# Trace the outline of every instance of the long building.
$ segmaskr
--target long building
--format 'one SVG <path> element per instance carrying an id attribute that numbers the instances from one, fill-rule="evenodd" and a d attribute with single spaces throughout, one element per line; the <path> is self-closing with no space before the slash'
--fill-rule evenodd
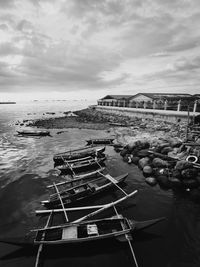
<path id="1" fill-rule="evenodd" d="M 200 112 L 200 95 L 182 94 L 176 94 L 168 93 L 170 94 L 160 93 L 139 93 L 135 95 L 108 95 L 102 98 L 97 101 L 99 106 L 104 106 L 127 107 L 132 108 L 153 109 L 170 110 L 185 111 L 189 110 L 195 112 Z"/>

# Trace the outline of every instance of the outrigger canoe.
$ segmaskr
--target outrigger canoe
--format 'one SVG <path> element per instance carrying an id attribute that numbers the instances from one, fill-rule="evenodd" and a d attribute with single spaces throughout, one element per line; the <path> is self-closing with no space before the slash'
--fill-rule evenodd
<path id="1" fill-rule="evenodd" d="M 83 158 L 75 160 L 65 160 L 63 165 L 55 167 L 62 172 L 60 173 L 63 174 L 72 174 L 74 175 L 82 171 L 85 171 L 89 169 L 91 170 L 91 169 L 93 170 L 102 166 L 103 163 L 106 159 L 106 157 L 96 158 L 88 157 L 84 157 L 86 158 Z"/>
<path id="2" fill-rule="evenodd" d="M 44 130 L 19 130 L 16 132 L 20 135 L 33 136 L 50 136 L 50 131 Z"/>
<path id="3" fill-rule="evenodd" d="M 111 175 L 107 174 L 106 175 L 100 174 L 101 176 L 97 178 L 84 183 L 79 183 L 81 184 L 77 185 L 78 180 L 72 181 L 74 180 L 70 181 L 60 184 L 56 184 L 56 188 L 54 185 L 50 187 L 52 187 L 55 189 L 56 193 L 50 195 L 50 196 L 49 200 L 41 201 L 41 204 L 48 208 L 57 208 L 61 206 L 61 200 L 62 198 L 62 202 L 66 207 L 66 205 L 70 205 L 75 203 L 78 201 L 84 200 L 97 194 L 108 189 L 114 185 L 114 184 L 117 185 L 125 181 L 125 180 L 128 175 L 128 173 L 116 177 L 112 177 Z M 71 186 L 70 188 L 68 187 Z"/>
<path id="4" fill-rule="evenodd" d="M 163 220 L 165 218 L 160 218 L 151 220 L 143 221 L 137 221 L 123 217 L 122 215 L 119 215 L 108 218 L 79 222 L 75 222 L 69 223 L 62 225 L 32 230 L 25 237 L 19 238 L 0 238 L 0 242 L 21 246 L 34 245 L 51 245 L 70 244 L 86 242 L 99 240 L 111 238 L 115 238 L 120 241 L 126 241 L 125 235 L 129 234 L 133 232 L 147 228 Z"/>
<path id="5" fill-rule="evenodd" d="M 87 145 L 100 144 L 112 144 L 115 139 L 116 138 L 99 138 L 97 139 L 92 139 L 86 140 L 87 144 Z"/>
<path id="6" fill-rule="evenodd" d="M 63 164 L 64 162 L 64 160 L 70 160 L 82 158 L 89 156 L 97 156 L 97 157 L 102 155 L 105 150 L 105 146 L 97 147 L 89 146 L 91 147 L 86 147 L 70 150 L 60 153 L 54 155 L 53 158 L 54 161 L 56 165 L 59 164 Z"/>

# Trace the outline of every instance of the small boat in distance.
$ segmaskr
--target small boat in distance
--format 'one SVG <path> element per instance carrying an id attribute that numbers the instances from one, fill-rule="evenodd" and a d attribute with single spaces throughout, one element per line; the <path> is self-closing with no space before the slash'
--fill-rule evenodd
<path id="1" fill-rule="evenodd" d="M 17 131 L 18 135 L 29 136 L 50 136 L 50 131 L 44 130 L 19 130 Z"/>
<path id="2" fill-rule="evenodd" d="M 80 179 L 79 181 L 75 180 L 68 181 L 59 185 L 57 184 L 58 185 L 51 187 L 55 189 L 55 193 L 51 194 L 49 200 L 47 200 L 41 201 L 41 204 L 49 208 L 57 208 L 61 206 L 61 203 L 60 198 L 62 199 L 62 203 L 65 205 L 70 205 L 78 201 L 86 199 L 106 190 L 112 187 L 114 184 L 117 185 L 125 181 L 125 180 L 128 175 L 128 173 L 121 175 L 117 177 L 113 177 L 108 174 L 104 175 L 100 173 L 98 174 L 101 175 L 97 178 L 83 183 Z M 77 184 L 80 180 L 81 183 L 77 185 Z M 57 191 L 58 188 L 58 193 Z"/>
<path id="3" fill-rule="evenodd" d="M 114 138 L 95 138 L 97 139 L 92 139 L 86 140 L 87 144 L 87 145 L 100 144 L 113 144 L 113 141 L 116 139 Z"/>
<path id="4" fill-rule="evenodd" d="M 75 244 L 84 242 L 95 241 L 105 239 L 114 238 L 121 242 L 126 241 L 125 235 L 148 228 L 149 227 L 156 224 L 165 218 L 160 218 L 144 221 L 137 221 L 130 219 L 128 219 L 119 214 L 109 218 L 105 218 L 96 220 L 92 220 L 79 222 L 75 222 L 67 223 L 63 225 L 46 227 L 47 228 L 36 229 L 29 232 L 25 237 L 7 238 L 0 238 L 0 242 L 19 246 L 24 247 L 32 245 L 34 246 L 45 245 Z"/>

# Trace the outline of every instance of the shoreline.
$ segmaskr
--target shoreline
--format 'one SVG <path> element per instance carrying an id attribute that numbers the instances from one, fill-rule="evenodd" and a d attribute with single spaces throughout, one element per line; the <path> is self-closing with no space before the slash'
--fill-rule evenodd
<path id="1" fill-rule="evenodd" d="M 152 141 L 156 138 L 166 139 L 175 137 L 180 139 L 184 139 L 186 133 L 186 129 L 187 125 L 185 123 L 179 124 L 170 122 L 162 121 L 155 121 L 152 119 L 146 118 L 130 117 L 123 115 L 119 115 L 101 112 L 91 108 L 84 109 L 73 112 L 74 116 L 68 116 L 52 118 L 47 118 L 37 119 L 33 121 L 28 121 L 26 126 L 30 127 L 34 127 L 48 129 L 67 129 L 72 128 L 83 129 L 100 130 L 104 130 L 108 132 L 108 133 L 112 132 L 116 135 L 116 139 L 121 143 L 127 144 L 127 143 L 137 139 L 149 139 Z"/>

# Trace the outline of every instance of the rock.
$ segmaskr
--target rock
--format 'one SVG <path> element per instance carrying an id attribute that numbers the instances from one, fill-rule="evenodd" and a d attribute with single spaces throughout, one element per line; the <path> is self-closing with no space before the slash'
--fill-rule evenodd
<path id="1" fill-rule="evenodd" d="M 136 165 L 137 165 L 140 159 L 139 157 L 133 156 L 132 159 L 132 163 Z"/>
<path id="2" fill-rule="evenodd" d="M 145 180 L 145 182 L 151 186 L 155 186 L 157 183 L 157 181 L 155 177 L 147 177 Z"/>
<path id="3" fill-rule="evenodd" d="M 159 158 L 154 158 L 152 163 L 154 167 L 167 167 L 168 166 L 168 162 L 163 160 Z"/>
<path id="4" fill-rule="evenodd" d="M 146 157 L 150 156 L 149 155 L 148 149 L 143 149 L 139 151 L 138 150 L 137 156 L 141 158 Z"/>
<path id="5" fill-rule="evenodd" d="M 136 143 L 134 142 L 136 141 L 132 142 L 127 145 L 127 150 L 128 148 L 129 152 L 132 152 L 133 149 L 136 148 Z"/>
<path id="6" fill-rule="evenodd" d="M 176 169 L 173 169 L 172 173 L 172 177 L 179 179 L 181 179 L 182 178 L 181 173 L 181 171 Z"/>
<path id="7" fill-rule="evenodd" d="M 159 185 L 162 189 L 166 190 L 171 188 L 171 185 L 169 180 L 167 176 L 165 175 L 159 175 L 161 176 L 157 176 L 156 179 Z"/>
<path id="8" fill-rule="evenodd" d="M 131 154 L 127 154 L 123 157 L 123 161 L 128 163 L 131 164 L 132 162 L 132 155 Z"/>
<path id="9" fill-rule="evenodd" d="M 122 149 L 122 151 L 120 153 L 121 156 L 123 157 L 130 152 L 129 151 L 127 148 L 126 148 Z"/>
<path id="10" fill-rule="evenodd" d="M 152 176 L 153 172 L 153 170 L 151 166 L 148 165 L 144 167 L 143 170 L 143 175 L 144 177 L 148 177 Z"/>
<path id="11" fill-rule="evenodd" d="M 175 169 L 180 170 L 182 170 L 192 167 L 192 164 L 184 160 L 179 160 L 181 161 L 177 161 L 175 168 Z"/>
<path id="12" fill-rule="evenodd" d="M 169 147 L 165 147 L 161 150 L 161 154 L 168 155 L 169 152 L 173 151 L 173 148 Z"/>
<path id="13" fill-rule="evenodd" d="M 150 161 L 151 160 L 147 157 L 143 157 L 145 158 L 140 159 L 138 163 L 138 167 L 141 169 L 142 169 L 146 166 L 149 165 Z"/>

